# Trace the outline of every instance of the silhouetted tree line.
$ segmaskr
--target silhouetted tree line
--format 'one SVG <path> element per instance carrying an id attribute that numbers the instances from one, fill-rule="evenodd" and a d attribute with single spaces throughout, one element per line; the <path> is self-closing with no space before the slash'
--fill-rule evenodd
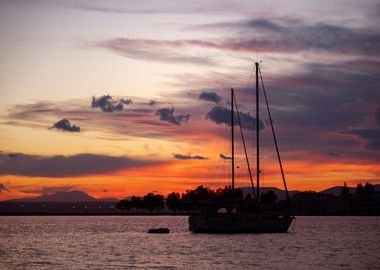
<path id="1" fill-rule="evenodd" d="M 328 194 L 311 191 L 300 192 L 292 196 L 292 205 L 295 213 L 301 215 L 380 215 L 380 192 L 376 192 L 374 186 L 368 182 L 363 186 L 360 182 L 354 191 L 350 191 L 350 188 L 346 184 L 341 188 L 339 196 L 335 196 L 332 194 Z"/>
<path id="2" fill-rule="evenodd" d="M 363 195 L 369 195 L 374 193 L 375 191 L 374 186 L 371 184 L 367 182 L 364 187 L 363 187 L 361 183 L 358 184 L 356 190 L 356 194 Z"/>
<path id="3" fill-rule="evenodd" d="M 213 190 L 207 187 L 201 185 L 194 189 L 188 190 L 184 193 L 180 194 L 176 192 L 169 193 L 165 199 L 163 195 L 151 193 L 149 193 L 141 198 L 141 197 L 132 196 L 131 198 L 122 200 L 117 203 L 116 208 L 123 210 L 130 210 L 133 208 L 149 210 L 151 212 L 163 209 L 165 205 L 171 210 L 175 211 L 182 210 L 190 210 L 197 206 L 198 204 L 213 201 L 222 201 L 239 199 L 243 199 L 243 193 L 241 189 L 234 189 L 230 186 L 227 186 Z M 261 200 L 263 204 L 271 204 L 277 200 L 277 195 L 272 191 L 270 191 L 261 195 Z M 247 200 L 252 199 L 250 195 L 246 197 Z"/>
<path id="4" fill-rule="evenodd" d="M 339 196 L 312 191 L 299 192 L 292 196 L 291 201 L 291 208 L 294 214 L 299 215 L 380 215 L 380 192 L 376 192 L 374 186 L 368 182 L 364 185 L 358 184 L 354 192 L 350 191 L 345 182 L 340 192 Z M 171 192 L 165 198 L 162 194 L 149 193 L 142 197 L 133 196 L 127 199 L 122 200 L 117 203 L 116 208 L 122 210 L 131 210 L 138 211 L 142 209 L 152 212 L 162 210 L 165 206 L 176 213 L 178 211 L 185 211 L 198 210 L 209 205 L 219 206 L 228 204 L 229 201 L 242 200 L 246 202 L 246 205 L 251 205 L 255 206 L 255 201 L 253 201 L 249 193 L 244 199 L 242 189 L 234 189 L 230 186 L 214 190 L 201 185 L 193 189 L 188 190 L 181 194 L 177 192 Z M 267 209 L 275 209 L 288 206 L 285 201 L 278 201 L 276 195 L 273 191 L 269 191 L 260 195 L 260 206 L 267 206 Z"/>
<path id="5" fill-rule="evenodd" d="M 375 189 L 373 185 L 367 182 L 366 183 L 364 186 L 361 183 L 357 184 L 357 186 L 355 192 L 356 195 L 367 196 L 368 196 L 375 193 Z M 351 194 L 349 189 L 347 186 L 346 182 L 344 182 L 344 185 L 341 190 L 340 196 L 343 197 L 347 197 L 354 194 Z"/>
<path id="6" fill-rule="evenodd" d="M 155 194 L 150 192 L 142 198 L 141 197 L 133 196 L 129 199 L 120 200 L 117 204 L 116 207 L 118 209 L 129 210 L 133 208 L 148 209 L 151 213 L 155 210 L 159 210 L 164 208 L 165 204 L 165 200 L 163 196 L 159 194 Z"/>

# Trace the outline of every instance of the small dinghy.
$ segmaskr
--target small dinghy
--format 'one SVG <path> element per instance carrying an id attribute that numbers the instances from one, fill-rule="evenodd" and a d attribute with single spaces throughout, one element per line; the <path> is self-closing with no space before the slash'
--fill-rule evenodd
<path id="1" fill-rule="evenodd" d="M 170 232 L 169 228 L 151 228 L 153 229 L 149 229 L 147 233 L 156 234 L 166 234 Z"/>

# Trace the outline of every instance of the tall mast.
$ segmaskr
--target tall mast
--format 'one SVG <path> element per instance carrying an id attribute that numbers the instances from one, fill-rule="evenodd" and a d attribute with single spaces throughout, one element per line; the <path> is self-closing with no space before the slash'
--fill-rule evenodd
<path id="1" fill-rule="evenodd" d="M 256 151 L 256 166 L 257 184 L 256 182 L 257 190 L 257 201 L 260 201 L 260 187 L 259 183 L 260 175 L 260 164 L 259 157 L 260 153 L 259 148 L 259 63 L 257 62 L 255 63 L 256 69 Z"/>
<path id="2" fill-rule="evenodd" d="M 280 167 L 282 177 L 288 203 L 289 208 L 290 206 L 290 199 L 286 183 L 285 176 L 283 168 L 279 150 L 278 144 L 274 128 L 270 110 L 269 105 L 268 99 L 267 97 L 263 79 L 261 72 L 261 70 L 259 70 L 260 74 L 260 77 L 262 85 L 264 96 L 266 103 L 268 113 L 272 131 L 274 141 L 276 149 L 276 151 Z"/>
<path id="3" fill-rule="evenodd" d="M 234 184 L 235 180 L 234 169 L 235 165 L 234 164 L 234 107 L 233 109 L 234 103 L 234 91 L 232 87 L 231 90 L 231 145 L 232 161 L 231 165 L 232 183 L 232 190 L 234 190 Z"/>

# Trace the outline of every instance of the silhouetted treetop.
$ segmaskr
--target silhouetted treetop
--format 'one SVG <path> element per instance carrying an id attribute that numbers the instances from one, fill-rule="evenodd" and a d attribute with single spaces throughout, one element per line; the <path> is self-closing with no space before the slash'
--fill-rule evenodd
<path id="1" fill-rule="evenodd" d="M 364 188 L 362 184 L 360 183 L 358 184 L 357 185 L 356 190 L 356 194 L 364 194 Z"/>
<path id="2" fill-rule="evenodd" d="M 371 184 L 367 182 L 366 183 L 364 187 L 364 189 L 365 193 L 369 195 L 370 194 L 374 193 L 375 191 L 374 186 Z"/>
<path id="3" fill-rule="evenodd" d="M 169 209 L 176 211 L 179 209 L 180 209 L 181 199 L 180 194 L 175 192 L 169 193 L 166 199 L 166 204 Z"/>
<path id="4" fill-rule="evenodd" d="M 164 208 L 165 204 L 165 201 L 163 196 L 159 194 L 149 193 L 148 194 L 144 196 L 141 202 L 142 208 L 148 209 L 149 211 L 158 210 Z"/>
<path id="5" fill-rule="evenodd" d="M 182 201 L 195 202 L 224 199 L 241 199 L 243 198 L 243 194 L 241 189 L 234 189 L 233 190 L 231 186 L 226 186 L 223 188 L 219 188 L 215 191 L 209 188 L 205 187 L 201 186 L 199 186 L 193 190 L 187 190 L 186 193 L 182 194 Z"/>
<path id="6" fill-rule="evenodd" d="M 222 188 L 218 188 L 216 191 L 216 198 L 221 199 L 241 199 L 243 198 L 243 194 L 241 189 L 232 189 L 232 187 L 230 184 L 229 186 L 225 186 L 222 190 Z"/>
<path id="7" fill-rule="evenodd" d="M 193 190 L 187 190 L 185 194 L 184 192 L 182 195 L 182 201 L 186 201 L 195 202 L 205 201 L 213 199 L 217 196 L 216 195 L 215 191 L 214 191 L 209 188 L 203 187 L 203 185 L 202 185 L 200 186 L 199 186 Z"/>

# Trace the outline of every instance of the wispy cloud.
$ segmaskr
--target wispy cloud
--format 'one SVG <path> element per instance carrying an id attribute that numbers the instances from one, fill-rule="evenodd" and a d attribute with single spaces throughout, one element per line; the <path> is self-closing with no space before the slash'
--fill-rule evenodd
<path id="1" fill-rule="evenodd" d="M 74 1 L 60 0 L 53 1 L 43 0 L 35 0 L 31 3 L 37 4 L 51 6 L 61 6 L 67 8 L 76 9 L 86 11 L 92 11 L 110 13 L 144 14 L 194 14 L 203 13 L 224 13 L 250 11 L 247 8 L 248 4 L 243 1 L 239 0 L 239 5 L 236 4 L 236 0 L 233 2 L 224 0 L 222 1 L 218 0 L 204 1 L 199 0 L 181 3 L 181 5 L 173 1 L 159 0 L 153 2 L 150 0 L 141 0 L 137 2 L 112 0 L 106 1 L 94 1 L 78 0 Z M 30 1 L 20 0 L 19 2 L 30 3 Z"/>
<path id="2" fill-rule="evenodd" d="M 345 131 L 342 133 L 357 135 L 360 140 L 364 141 L 364 145 L 368 150 L 379 151 L 380 151 L 380 128 L 369 128 L 365 129 L 356 129 Z"/>
<path id="3" fill-rule="evenodd" d="M 185 29 L 196 31 L 224 31 L 226 38 L 212 39 L 190 39 L 168 40 L 139 39 L 125 38 L 116 38 L 100 41 L 89 46 L 102 47 L 124 56 L 135 59 L 175 63 L 185 63 L 207 65 L 213 65 L 219 62 L 217 57 L 210 58 L 210 53 L 216 50 L 246 53 L 277 53 L 284 54 L 308 51 L 310 52 L 317 51 L 328 54 L 334 53 L 340 55 L 348 54 L 366 56 L 371 55 L 377 59 L 380 54 L 380 33 L 377 29 L 367 28 L 350 28 L 338 25 L 325 23 L 308 23 L 299 19 L 270 19 L 261 18 L 257 19 L 193 26 Z M 195 54 L 190 52 L 195 49 L 199 50 Z"/>
<path id="4" fill-rule="evenodd" d="M 215 64 L 214 60 L 206 53 L 201 52 L 196 54 L 185 50 L 193 45 L 202 46 L 203 41 L 195 40 L 181 40 L 173 41 L 142 39 L 118 38 L 114 38 L 86 45 L 89 47 L 98 47 L 107 49 L 122 56 L 134 59 L 179 64 L 213 65 Z M 178 50 L 178 48 L 182 48 L 182 50 Z"/>
<path id="5" fill-rule="evenodd" d="M 259 52 L 274 52 L 291 53 L 309 50 L 319 50 L 344 54 L 348 53 L 355 54 L 379 56 L 380 50 L 380 34 L 378 29 L 368 28 L 350 28 L 338 25 L 325 23 L 308 23 L 299 19 L 270 19 L 260 18 L 235 22 L 228 22 L 204 25 L 194 26 L 187 29 L 196 30 L 223 30 L 236 37 L 216 43 L 205 43 L 201 46 L 236 51 Z"/>

